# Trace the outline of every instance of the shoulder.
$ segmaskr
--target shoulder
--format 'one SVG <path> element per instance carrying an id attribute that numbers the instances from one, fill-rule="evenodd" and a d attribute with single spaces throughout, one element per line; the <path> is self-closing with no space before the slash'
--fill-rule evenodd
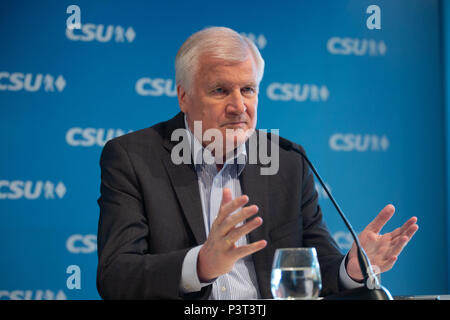
<path id="1" fill-rule="evenodd" d="M 165 144 L 170 141 L 171 134 L 176 128 L 184 126 L 183 117 L 183 113 L 178 113 L 176 116 L 169 120 L 157 123 L 149 127 L 132 132 L 126 134 L 108 141 L 104 148 L 106 148 L 110 145 L 118 145 L 127 150 L 151 150 L 156 151 Z"/>
<path id="2" fill-rule="evenodd" d="M 256 154 L 258 161 L 264 166 L 273 168 L 270 175 L 278 176 L 284 180 L 299 179 L 305 174 L 306 164 L 303 156 L 294 150 L 297 150 L 304 154 L 306 153 L 303 147 L 285 138 L 280 136 L 276 133 L 259 130 L 256 130 L 255 134 L 250 138 L 249 145 L 250 160 L 252 156 L 252 152 Z M 257 151 L 253 148 L 251 139 L 257 139 Z"/>
<path id="3" fill-rule="evenodd" d="M 279 153 L 280 158 L 283 158 L 283 160 L 296 162 L 300 161 L 303 162 L 303 157 L 297 152 L 293 149 L 298 149 L 301 153 L 306 154 L 305 149 L 300 145 L 290 140 L 280 136 L 276 133 L 263 131 L 261 130 L 256 130 L 256 134 L 258 142 L 259 149 L 262 146 L 267 149 L 269 154 L 273 150 Z"/>

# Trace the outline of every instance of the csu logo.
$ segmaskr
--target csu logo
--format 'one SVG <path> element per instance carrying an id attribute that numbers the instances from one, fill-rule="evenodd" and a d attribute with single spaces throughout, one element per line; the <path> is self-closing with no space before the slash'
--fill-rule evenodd
<path id="1" fill-rule="evenodd" d="M 91 253 L 96 251 L 97 249 L 97 236 L 94 234 L 80 235 L 82 234 L 74 234 L 69 237 L 66 242 L 66 247 L 69 252 L 74 253 Z"/>
<path id="2" fill-rule="evenodd" d="M 54 76 L 50 74 L 38 74 L 34 75 L 30 73 L 26 73 L 26 74 L 18 72 L 10 73 L 4 71 L 0 73 L 0 91 L 17 91 L 24 90 L 30 92 L 34 92 L 38 91 L 42 89 L 47 92 L 63 91 L 66 85 L 66 81 L 62 75 Z"/>
<path id="3" fill-rule="evenodd" d="M 68 300 L 63 290 L 59 290 L 57 293 L 51 290 L 11 290 L 13 291 L 0 290 L 0 300 Z"/>
<path id="4" fill-rule="evenodd" d="M 68 145 L 75 146 L 89 147 L 92 146 L 104 146 L 106 142 L 114 138 L 125 134 L 126 133 L 132 132 L 132 130 L 126 131 L 121 129 L 85 128 L 75 127 L 68 130 L 66 134 L 66 141 Z"/>
<path id="5" fill-rule="evenodd" d="M 15 200 L 23 198 L 30 200 L 34 200 L 43 197 L 46 199 L 50 199 L 63 198 L 67 190 L 65 186 L 62 182 L 55 183 L 50 181 L 26 181 L 16 180 L 12 181 L 4 180 L 0 180 L 0 200 L 5 199 Z"/>
<path id="6" fill-rule="evenodd" d="M 388 139 L 385 135 L 381 136 L 376 135 L 372 134 L 350 134 L 336 133 L 331 136 L 329 140 L 329 145 L 332 150 L 337 151 L 356 151 L 360 152 L 371 151 L 386 151 L 389 147 L 390 143 Z"/>
<path id="7" fill-rule="evenodd" d="M 137 93 L 142 96 L 162 96 L 175 97 L 177 96 L 176 85 L 175 81 L 171 79 L 153 78 L 144 77 L 137 80 L 135 87 Z"/>
<path id="8" fill-rule="evenodd" d="M 269 99 L 277 101 L 289 101 L 293 100 L 299 102 L 308 101 L 326 101 L 329 96 L 329 92 L 327 87 L 323 85 L 321 86 L 313 84 L 303 84 L 280 83 L 276 82 L 270 84 L 267 88 L 267 95 Z"/>
<path id="9" fill-rule="evenodd" d="M 82 25 L 81 29 L 66 28 L 66 37 L 70 40 L 74 41 L 78 41 L 91 42 L 89 41 L 108 42 L 112 41 L 117 42 L 127 42 L 132 43 L 137 35 L 132 27 L 125 28 L 119 25 L 115 26 L 111 25 L 106 26 L 101 24 L 97 25 L 89 23 Z"/>
<path id="10" fill-rule="evenodd" d="M 336 55 L 352 55 L 361 56 L 365 55 L 374 56 L 384 56 L 387 50 L 387 48 L 383 40 L 378 41 L 371 39 L 357 39 L 347 38 L 331 37 L 327 42 L 327 49 L 329 53 Z"/>

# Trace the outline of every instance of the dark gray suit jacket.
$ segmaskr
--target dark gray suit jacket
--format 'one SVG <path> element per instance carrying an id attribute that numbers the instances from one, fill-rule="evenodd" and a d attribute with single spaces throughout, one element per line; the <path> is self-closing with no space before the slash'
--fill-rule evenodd
<path id="1" fill-rule="evenodd" d="M 204 287 L 201 292 L 185 295 L 179 293 L 182 264 L 186 253 L 193 247 L 203 243 L 206 239 L 197 177 L 193 165 L 186 164 L 176 165 L 171 161 L 171 151 L 176 142 L 170 141 L 171 133 L 178 128 L 184 128 L 183 114 L 179 113 L 169 121 L 110 140 L 104 147 L 100 161 L 101 171 L 101 195 L 98 201 L 100 212 L 98 231 L 98 253 L 97 288 L 103 299 L 204 299 L 208 297 L 212 286 Z M 271 267 L 275 249 L 285 247 L 315 247 L 318 253 L 323 286 L 321 296 L 339 291 L 339 267 L 343 257 L 329 233 L 323 221 L 312 174 L 304 161 L 298 154 L 280 148 L 279 154 L 280 158 L 279 172 L 275 175 L 260 175 L 261 164 L 246 164 L 240 178 L 243 194 L 249 195 L 249 204 L 257 204 L 264 224 L 248 235 L 250 243 L 264 238 L 268 243 L 264 249 L 252 255 L 262 298 L 272 298 L 270 287 Z"/>

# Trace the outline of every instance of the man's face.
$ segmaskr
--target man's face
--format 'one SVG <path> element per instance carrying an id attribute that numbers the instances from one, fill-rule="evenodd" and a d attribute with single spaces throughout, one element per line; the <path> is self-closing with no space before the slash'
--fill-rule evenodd
<path id="1" fill-rule="evenodd" d="M 203 56 L 199 62 L 199 68 L 194 77 L 190 94 L 181 87 L 178 87 L 178 96 L 181 110 L 186 114 L 190 129 L 194 132 L 194 121 L 202 121 L 202 135 L 209 129 L 218 129 L 224 139 L 223 146 L 231 143 L 236 147 L 246 141 L 248 133 L 253 131 L 256 127 L 257 115 L 258 94 L 257 69 L 253 58 L 250 53 L 246 61 L 231 63 Z M 227 138 L 227 129 L 234 134 Z M 211 142 L 203 142 L 204 148 Z"/>

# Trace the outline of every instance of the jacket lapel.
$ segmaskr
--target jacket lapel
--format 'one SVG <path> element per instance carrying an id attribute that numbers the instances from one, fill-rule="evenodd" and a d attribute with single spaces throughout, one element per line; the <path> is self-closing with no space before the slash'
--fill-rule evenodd
<path id="1" fill-rule="evenodd" d="M 203 218 L 202 209 L 197 176 L 193 164 L 174 164 L 171 158 L 171 151 L 178 141 L 171 141 L 171 137 L 172 133 L 175 129 L 184 128 L 184 117 L 183 113 L 179 113 L 172 119 L 166 122 L 165 134 L 163 144 L 168 152 L 163 160 L 165 166 L 173 188 L 180 203 L 180 206 L 197 243 L 198 244 L 202 244 L 206 239 L 206 235 Z"/>
<path id="2" fill-rule="evenodd" d="M 261 240 L 270 241 L 269 236 L 269 228 L 271 219 L 269 209 L 269 176 L 265 175 L 261 175 L 260 169 L 265 166 L 258 164 L 249 164 L 247 163 L 240 177 L 242 192 L 249 197 L 249 204 L 256 204 L 259 209 L 258 214 L 263 220 L 263 224 L 249 234 L 249 243 L 255 242 Z M 269 252 L 266 248 L 252 255 L 257 276 L 260 292 L 263 298 L 272 298 L 270 290 L 270 285 L 271 263 L 272 257 L 269 257 Z"/>

